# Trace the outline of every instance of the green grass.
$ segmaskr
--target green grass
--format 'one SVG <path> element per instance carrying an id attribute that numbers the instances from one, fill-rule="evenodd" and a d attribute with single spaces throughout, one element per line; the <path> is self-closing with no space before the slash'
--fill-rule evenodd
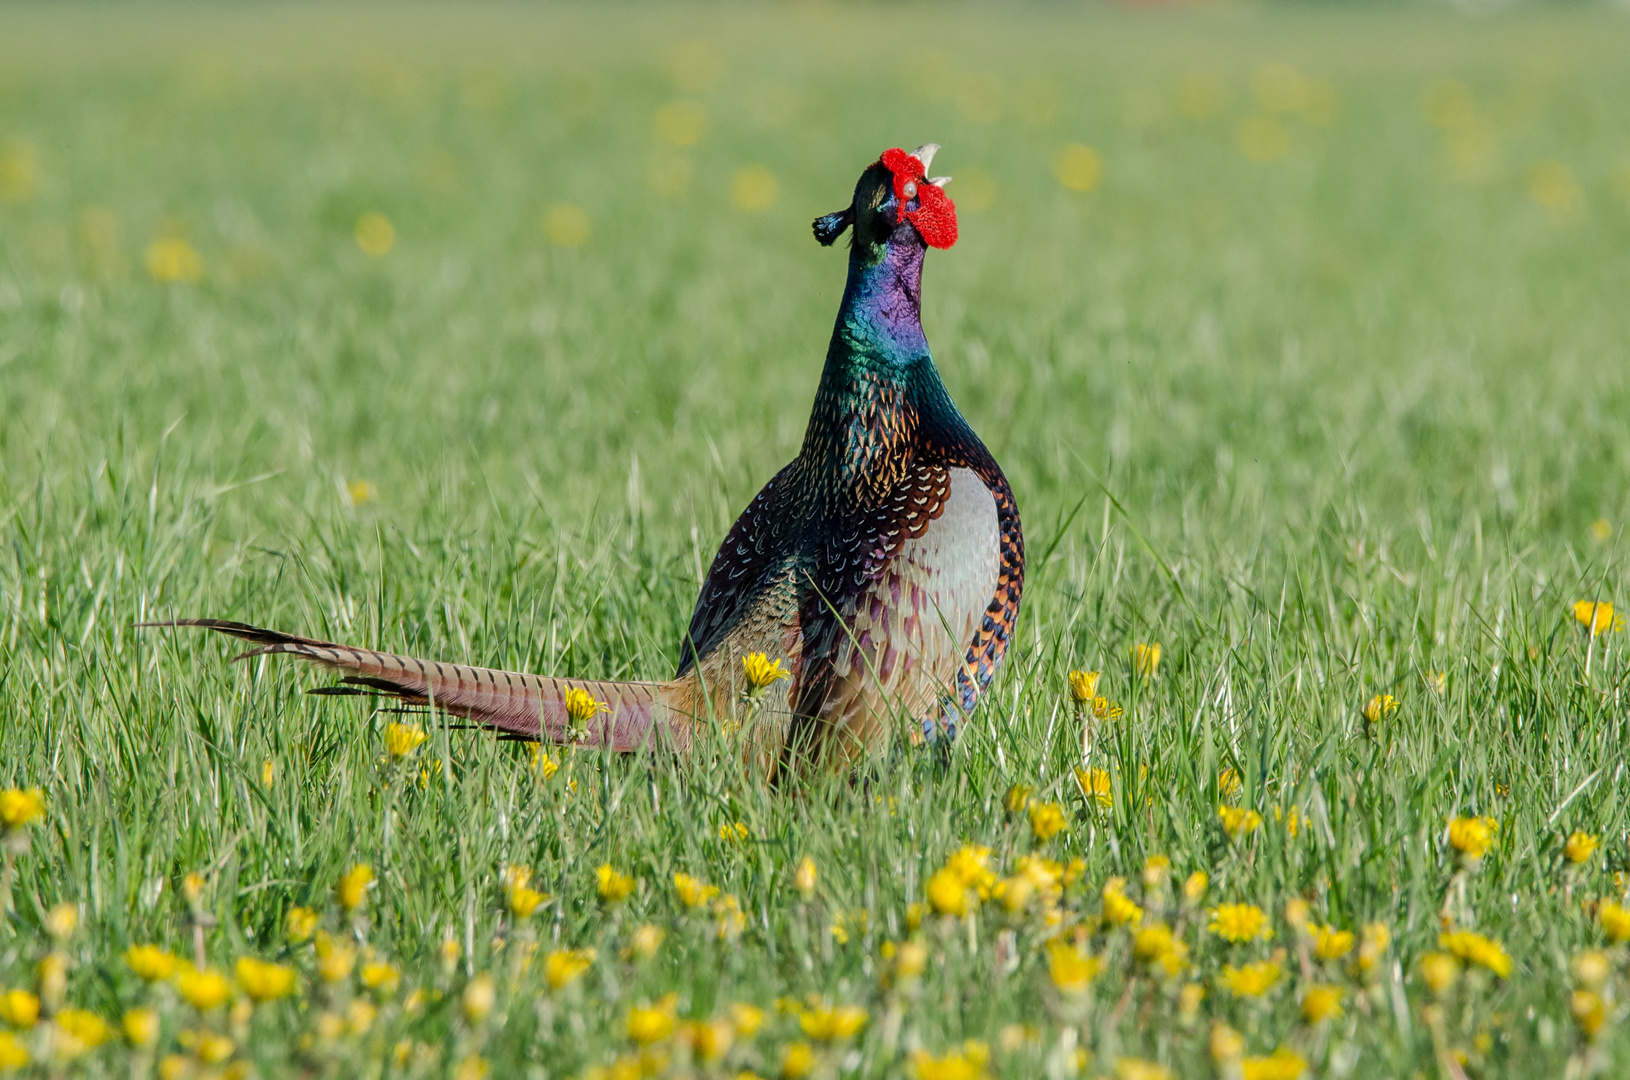
<path id="1" fill-rule="evenodd" d="M 258 954 L 302 968 L 302 1003 L 267 1006 L 241 1050 L 267 1075 L 377 1069 L 400 1037 L 442 1047 L 410 1068 L 445 1071 L 478 1049 L 501 1075 L 578 1076 L 628 1050 L 627 1009 L 675 990 L 684 1018 L 813 993 L 868 1009 L 870 1028 L 819 1067 L 861 1076 L 902 1075 L 908 1051 L 991 1041 L 993 1075 L 1061 1074 L 1068 1028 L 1106 1076 L 1124 1055 L 1204 1076 L 1213 1017 L 1243 1030 L 1252 1054 L 1292 1045 L 1323 1075 L 1431 1075 L 1454 1050 L 1479 1077 L 1624 1067 L 1630 1044 L 1613 1030 L 1588 1054 L 1570 1016 L 1570 956 L 1604 939 L 1588 909 L 1627 864 L 1623 636 L 1587 639 L 1569 613 L 1577 599 L 1629 600 L 1620 528 L 1630 515 L 1629 23 L 1622 12 L 1555 8 L 1476 18 L 1412 9 L 1032 10 L 1004 8 L 424 10 L 10 8 L 0 14 L 0 143 L 13 171 L 0 229 L 0 784 L 44 789 L 49 815 L 18 860 L 0 982 L 31 987 L 50 905 L 81 903 L 68 997 L 111 1018 L 144 999 L 164 1002 L 164 1053 L 193 1021 L 169 992 L 144 990 L 119 957 L 132 942 L 191 949 L 182 877 L 205 873 L 211 962 Z M 301 693 L 322 678 L 287 662 L 227 666 L 221 641 L 131 629 L 142 618 L 209 614 L 427 656 L 577 676 L 668 676 L 702 570 L 734 515 L 799 445 L 844 268 L 807 233 L 883 147 L 933 139 L 961 204 L 962 241 L 929 259 L 924 321 L 947 385 L 1014 483 L 1032 557 L 1016 646 L 946 769 L 908 750 L 798 794 L 769 794 L 727 763 L 573 760 L 545 783 L 521 748 L 438 727 L 410 767 L 382 764 L 384 714 Z M 1033 842 L 1002 801 L 1015 782 L 1066 805 L 1070 829 L 1042 849 L 1086 866 L 1063 903 L 1070 922 L 1098 915 L 1102 883 L 1158 853 L 1211 875 L 1210 900 L 1251 900 L 1274 914 L 1274 942 L 1231 947 L 1182 914 L 1192 967 L 1162 986 L 1131 962 L 1125 930 L 1091 937 L 1104 964 L 1083 1019 L 1050 987 L 1039 919 L 924 925 L 933 960 L 917 992 L 881 989 L 879 953 L 950 851 L 989 844 L 1002 874 Z M 292 904 L 329 908 L 333 883 L 357 860 L 379 873 L 362 932 L 404 968 L 403 987 L 366 1037 L 299 1043 L 351 990 L 320 988 L 282 926 Z M 1319 923 L 1393 930 L 1379 980 L 1322 1032 L 1301 1024 L 1296 935 L 1281 912 L 1300 895 Z M 1277 62 L 1335 85 L 1341 107 L 1327 127 L 1285 116 L 1286 156 L 1257 164 L 1237 144 L 1259 68 Z M 600 959 L 583 981 L 551 999 L 533 968 L 474 1031 L 455 1008 L 466 978 L 511 967 L 530 934 L 546 948 L 594 946 Z M 1438 1045 L 1419 968 L 1445 912 L 1506 945 L 1511 977 L 1469 973 L 1441 1007 Z M 1113 808 L 1089 812 L 1075 783 L 1082 741 L 1064 683 L 1070 668 L 1097 669 L 1126 712 L 1094 752 L 1115 777 Z M 673 872 L 696 874 L 739 898 L 747 924 L 733 946 L 674 899 Z M 1456 813 L 1494 816 L 1498 840 L 1459 900 L 1444 825 Z M 1285 985 L 1260 1006 L 1232 1000 L 1218 970 L 1287 947 Z M 158 285 L 142 261 L 157 236 L 185 236 L 206 267 L 197 285 Z M 1266 825 L 1237 845 L 1217 825 L 1216 777 L 1232 766 Z M 500 917 L 502 866 L 530 865 L 552 899 L 520 930 Z M 728 1064 L 773 1076 L 798 1022 L 774 1013 Z M 1473 122 L 1445 133 L 1423 118 L 1422 94 L 1446 76 L 1470 88 Z M 701 103 L 709 124 L 694 148 L 664 147 L 652 116 L 676 97 Z M 1071 141 L 1103 155 L 1097 191 L 1064 191 L 1050 162 Z M 777 177 L 774 205 L 754 215 L 732 206 L 732 175 L 752 164 Z M 582 247 L 552 247 L 539 221 L 557 203 L 581 206 L 592 226 Z M 1217 116 L 1186 117 L 1181 87 L 1197 71 L 1227 88 Z M 609 861 L 642 885 L 609 915 L 595 899 L 595 868 Z M 367 210 L 395 223 L 395 249 L 373 260 L 352 239 Z M 669 931 L 655 959 L 636 966 L 619 955 L 645 921 Z M 1561 843 L 1573 829 L 1602 835 L 1601 853 L 1568 870 Z M 1129 646 L 1163 643 L 1158 679 L 1130 678 Z M 820 869 L 818 898 L 803 905 L 789 879 L 804 854 Z M 689 191 L 662 198 L 647 183 L 681 161 Z M 1198 1019 L 1179 1016 L 1180 985 L 1208 987 Z M 409 1016 L 400 1003 L 414 986 L 449 993 Z M 1387 692 L 1398 713 L 1366 726 L 1363 703 Z M 107 1068 L 127 1052 L 110 1048 L 63 1069 Z M 1034 1024 L 1035 1039 L 1003 1050 L 1003 1028 Z M 454 970 L 436 959 L 444 935 L 465 946 Z M 1607 996 L 1627 999 L 1622 945 Z M 1292 837 L 1274 807 L 1310 820 Z"/>

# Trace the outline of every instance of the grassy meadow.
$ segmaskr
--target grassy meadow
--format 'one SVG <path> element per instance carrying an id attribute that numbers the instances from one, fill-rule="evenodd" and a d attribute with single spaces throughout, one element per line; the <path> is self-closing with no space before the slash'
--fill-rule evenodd
<path id="1" fill-rule="evenodd" d="M 998 1077 L 1590 1076 L 1630 1068 L 1625 639 L 1604 603 L 1630 603 L 1622 527 L 1630 518 L 1630 13 L 1602 9 L 952 7 L 38 7 L 0 8 L 0 781 L 7 918 L 0 937 L 0 1066 L 42 1076 Z M 704 568 L 735 514 L 798 447 L 845 273 L 808 233 L 883 148 L 935 140 L 960 212 L 961 242 L 928 258 L 924 322 L 947 386 L 1014 484 L 1030 547 L 1016 646 L 947 764 L 909 748 L 797 793 L 768 793 L 716 746 L 692 762 L 552 754 L 306 691 L 324 679 L 288 661 L 229 665 L 223 640 L 132 628 L 139 620 L 205 614 L 440 659 L 591 678 L 667 678 Z M 1100 672 L 1094 702 L 1073 700 L 1069 672 Z"/>

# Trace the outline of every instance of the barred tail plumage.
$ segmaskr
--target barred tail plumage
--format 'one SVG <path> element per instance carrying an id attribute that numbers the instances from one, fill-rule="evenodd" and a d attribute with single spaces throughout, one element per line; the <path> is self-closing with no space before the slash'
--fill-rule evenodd
<path id="1" fill-rule="evenodd" d="M 691 693 L 676 683 L 563 679 L 425 660 L 308 638 L 231 621 L 211 619 L 182 619 L 138 624 L 159 627 L 200 627 L 241 639 L 255 646 L 233 660 L 271 654 L 288 654 L 343 673 L 345 688 L 391 696 L 413 706 L 431 706 L 513 737 L 554 743 L 596 746 L 626 752 L 654 746 L 684 751 L 690 744 L 692 719 L 687 710 Z M 570 690 L 583 690 L 604 707 L 602 713 L 574 727 L 567 714 L 566 697 Z"/>

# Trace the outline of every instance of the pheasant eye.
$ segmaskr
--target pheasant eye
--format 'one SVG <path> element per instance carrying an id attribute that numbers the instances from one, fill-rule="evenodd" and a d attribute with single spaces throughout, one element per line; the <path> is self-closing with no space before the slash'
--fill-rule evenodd
<path id="1" fill-rule="evenodd" d="M 908 200 L 917 196 L 917 184 L 913 181 L 908 181 L 902 189 L 904 198 Z"/>

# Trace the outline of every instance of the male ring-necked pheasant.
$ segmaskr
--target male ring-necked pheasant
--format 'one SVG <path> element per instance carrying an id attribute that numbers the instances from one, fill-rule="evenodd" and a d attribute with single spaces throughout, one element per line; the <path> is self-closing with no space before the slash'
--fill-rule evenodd
<path id="1" fill-rule="evenodd" d="M 684 750 L 708 724 L 745 725 L 746 752 L 773 776 L 799 758 L 841 767 L 877 747 L 902 726 L 914 737 L 951 737 L 960 716 L 973 708 L 1007 650 L 1022 594 L 1024 554 L 1019 512 L 1001 469 L 950 399 L 932 360 L 920 320 L 920 284 L 927 247 L 950 248 L 957 238 L 956 212 L 940 178 L 925 177 L 937 145 L 928 144 L 911 153 L 891 148 L 861 174 L 850 206 L 814 222 L 815 237 L 825 246 L 853 228 L 846 286 L 802 448 L 761 490 L 728 533 L 707 574 L 683 644 L 676 678 L 665 683 L 568 680 L 414 659 L 217 620 L 179 620 L 247 640 L 257 646 L 243 656 L 287 653 L 345 673 L 347 683 L 420 705 L 428 704 L 512 736 L 632 751 L 649 745 Z M 790 675 L 749 697 L 744 663 L 754 652 L 784 663 Z M 587 722 L 572 722 L 567 702 L 586 692 L 602 710 Z"/>

